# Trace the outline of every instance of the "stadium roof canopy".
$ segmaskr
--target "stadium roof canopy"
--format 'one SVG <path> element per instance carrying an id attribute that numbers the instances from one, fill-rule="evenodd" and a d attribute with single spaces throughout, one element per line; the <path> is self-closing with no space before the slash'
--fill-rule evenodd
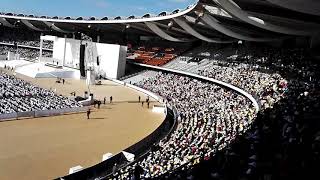
<path id="1" fill-rule="evenodd" d="M 119 16 L 114 18 L 108 17 L 104 17 L 100 19 L 93 17 L 86 18 L 82 17 L 53 17 L 7 13 L 0 13 L 0 23 L 4 26 L 13 28 L 26 27 L 32 30 L 43 32 L 54 31 L 66 34 L 80 32 L 90 32 L 99 35 L 99 34 L 114 33 L 126 31 L 140 35 L 154 36 L 158 36 L 166 40 L 176 42 L 187 42 L 199 39 L 207 42 L 218 43 L 228 43 L 240 40 L 262 42 L 271 41 L 292 36 L 312 36 L 320 34 L 320 1 L 308 0 L 198 0 L 184 9 L 178 9 L 171 12 L 162 12 L 156 15 L 147 13 L 141 17 L 137 17 L 133 15 L 126 17 Z"/>

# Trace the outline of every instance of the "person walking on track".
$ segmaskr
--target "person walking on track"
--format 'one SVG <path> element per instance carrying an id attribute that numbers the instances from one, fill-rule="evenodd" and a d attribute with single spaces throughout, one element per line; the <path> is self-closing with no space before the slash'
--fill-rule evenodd
<path id="1" fill-rule="evenodd" d="M 90 119 L 90 115 L 91 111 L 89 108 L 87 111 L 87 119 Z"/>

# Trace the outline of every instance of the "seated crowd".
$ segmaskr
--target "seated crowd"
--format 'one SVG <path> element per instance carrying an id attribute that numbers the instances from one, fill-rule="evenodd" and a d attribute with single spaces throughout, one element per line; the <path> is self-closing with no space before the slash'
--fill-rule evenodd
<path id="1" fill-rule="evenodd" d="M 7 52 L 12 52 L 16 53 L 20 55 L 20 58 L 24 58 L 29 60 L 33 60 L 39 58 L 39 53 L 41 52 L 37 49 L 23 48 L 19 48 L 17 49 L 12 46 L 0 45 L 0 55 L 6 55 L 9 53 Z M 48 51 L 43 51 L 43 57 L 52 57 L 52 52 Z"/>
<path id="2" fill-rule="evenodd" d="M 31 84 L 23 80 L 19 79 L 14 76 L 2 73 L 0 75 L 0 114 L 10 113 L 17 112 L 22 112 L 42 110 L 62 109 L 65 108 L 81 107 L 82 105 L 75 101 L 67 98 L 60 95 L 57 95 L 52 91 L 41 88 Z"/>
<path id="3" fill-rule="evenodd" d="M 4 43 L 21 45 L 35 47 L 40 47 L 40 38 L 41 34 L 34 31 L 30 31 L 28 30 L 20 31 L 22 30 L 12 28 L 8 29 L 4 27 L 2 27 L 2 28 L 0 31 L 1 36 L 0 37 L 0 42 Z M 43 48 L 49 49 L 53 49 L 53 42 L 51 41 L 43 41 Z"/>
<path id="4" fill-rule="evenodd" d="M 183 76 L 170 74 L 160 73 L 157 76 L 138 83 L 137 85 L 143 88 L 154 92 L 166 98 L 169 104 L 176 107 L 179 113 L 179 124 L 176 130 L 167 138 L 161 141 L 159 145 L 159 150 L 149 153 L 147 157 L 132 166 L 138 165 L 144 169 L 143 177 L 155 177 L 167 172 L 175 169 L 200 157 L 211 157 L 217 150 L 225 147 L 237 137 L 241 133 L 245 132 L 249 127 L 256 114 L 256 110 L 253 106 L 252 102 L 245 97 L 232 91 L 210 83 Z M 121 178 L 130 174 L 132 165 L 121 171 Z"/>
<path id="5" fill-rule="evenodd" d="M 287 49 L 265 48 L 259 53 L 252 54 L 250 51 L 246 51 L 246 56 L 231 60 L 226 58 L 212 63 L 199 70 L 200 75 L 214 78 L 237 86 L 252 94 L 261 105 L 260 112 L 256 115 L 249 102 L 241 96 L 214 85 L 185 77 L 169 74 L 160 74 L 154 78 L 148 79 L 137 84 L 141 87 L 159 94 L 168 99 L 170 104 L 175 105 L 179 113 L 179 126 L 169 138 L 165 139 L 159 144 L 160 150 L 153 151 L 145 158 L 130 166 L 120 170 L 118 177 L 124 179 L 129 176 L 134 176 L 138 179 L 137 174 L 133 175 L 133 168 L 139 166 L 143 168 L 142 177 L 156 177 L 165 174 L 157 178 L 170 179 L 261 179 L 297 178 L 301 179 L 312 176 L 316 171 L 318 162 L 320 158 L 320 137 L 319 122 L 314 120 L 319 119 L 319 101 L 320 95 L 318 91 L 320 86 L 318 64 L 305 59 L 303 50 L 295 49 Z M 244 136 L 236 136 L 242 133 Z M 229 143 L 235 139 L 234 143 Z M 222 148 L 228 146 L 223 151 Z"/>
<path id="6" fill-rule="evenodd" d="M 228 180 L 241 179 L 245 180 L 268 179 L 318 179 L 318 171 L 320 155 L 320 134 L 319 111 L 320 105 L 319 100 L 320 96 L 319 91 L 320 85 L 319 66 L 317 62 L 305 58 L 302 50 L 282 49 L 264 49 L 262 53 L 266 56 L 254 60 L 250 58 L 244 58 L 239 61 L 253 66 L 249 68 L 245 71 L 267 70 L 270 72 L 277 72 L 287 79 L 285 85 L 278 80 L 279 87 L 285 91 L 280 100 L 272 106 L 263 106 L 251 128 L 244 136 L 239 136 L 235 142 L 223 151 L 221 151 L 213 158 L 209 160 L 205 159 L 199 164 L 192 169 L 185 168 L 162 177 L 164 179 L 203 179 Z M 263 100 L 266 95 L 274 94 L 274 88 L 266 88 L 259 96 L 259 100 Z M 222 79 L 216 73 L 207 71 L 205 72 L 199 72 L 206 76 Z M 232 67 L 233 62 L 220 62 L 223 67 L 227 66 Z M 245 83 L 240 83 L 239 86 L 245 88 L 248 81 L 241 79 Z M 226 81 L 233 82 L 228 77 L 230 73 L 226 69 Z M 244 72 L 234 69 L 242 79 L 240 74 Z M 264 84 L 264 81 L 259 82 L 258 83 Z"/>

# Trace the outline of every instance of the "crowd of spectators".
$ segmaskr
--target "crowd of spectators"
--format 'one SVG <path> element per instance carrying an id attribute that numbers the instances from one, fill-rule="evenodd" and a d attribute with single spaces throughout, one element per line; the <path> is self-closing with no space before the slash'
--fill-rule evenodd
<path id="1" fill-rule="evenodd" d="M 3 28 L 0 31 L 1 35 L 0 38 L 0 42 L 4 43 L 21 45 L 35 47 L 40 47 L 40 38 L 41 34 L 37 32 L 34 31 L 24 30 L 23 31 L 18 29 L 11 28 L 9 29 L 5 27 L 1 27 Z M 53 49 L 53 42 L 51 41 L 43 41 L 43 48 L 49 49 Z"/>
<path id="2" fill-rule="evenodd" d="M 131 172 L 130 168 L 139 165 L 144 169 L 143 177 L 154 177 L 177 168 L 199 157 L 210 157 L 215 153 L 217 149 L 222 149 L 235 139 L 240 134 L 246 131 L 249 127 L 256 114 L 256 112 L 251 101 L 245 97 L 232 91 L 208 82 L 205 82 L 184 76 L 163 73 L 159 72 L 156 77 L 148 79 L 135 84 L 143 88 L 154 92 L 166 98 L 171 106 L 175 106 L 179 112 L 179 116 L 178 120 L 179 124 L 177 128 L 170 136 L 159 143 L 159 149 L 148 154 L 148 156 L 138 163 L 124 169 L 121 176 L 126 176 Z"/>
<path id="3" fill-rule="evenodd" d="M 204 50 L 199 48 L 189 56 L 182 56 L 186 62 L 197 62 L 201 67 L 201 62 L 206 59 L 210 59 L 210 64 L 200 69 L 197 73 L 202 76 L 213 78 L 236 86 L 253 95 L 260 105 L 260 111 L 257 115 L 251 102 L 244 97 L 230 90 L 205 82 L 187 77 L 172 74 L 162 73 L 138 83 L 136 85 L 165 97 L 170 105 L 176 107 L 179 113 L 179 124 L 176 130 L 170 136 L 159 143 L 158 148 L 150 153 L 143 159 L 130 166 L 119 170 L 119 178 L 126 178 L 132 175 L 135 167 L 143 167 L 142 178 L 156 177 L 172 179 L 201 179 L 202 175 L 210 179 L 271 179 L 303 177 L 308 172 L 315 171 L 315 165 L 320 159 L 320 138 L 319 123 L 315 120 L 319 119 L 319 79 L 318 64 L 306 59 L 304 50 L 300 49 L 256 48 L 244 48 L 235 49 L 236 54 L 229 54 L 227 59 L 225 51 L 211 52 L 209 47 Z M 6 113 L 66 108 L 79 106 L 81 105 L 64 97 L 56 95 L 51 91 L 40 88 L 6 74 L 0 74 L 0 114 Z M 1 32 L 0 42 L 36 47 L 40 47 L 39 34 L 6 30 Z M 130 55 L 139 54 L 133 57 L 136 61 L 140 57 L 143 63 L 155 65 L 162 65 L 167 62 L 163 53 L 159 53 L 159 49 L 154 49 L 150 52 L 142 48 Z M 0 49 L 0 55 L 6 55 L 8 51 L 19 53 L 21 58 L 34 59 L 39 58 L 39 49 L 25 48 L 1 44 Z M 53 52 L 43 51 L 43 57 L 51 57 Z M 52 48 L 52 43 L 44 42 L 44 48 Z M 151 63 L 152 58 L 161 58 L 161 64 L 156 59 L 155 64 Z M 173 51 L 169 49 L 163 51 L 167 53 Z M 175 55 L 168 59 L 174 59 Z"/>
<path id="4" fill-rule="evenodd" d="M 24 48 L 16 48 L 13 46 L 0 45 L 0 55 L 5 55 L 5 56 L 9 53 L 7 52 L 12 52 L 16 54 L 19 54 L 20 58 L 22 58 L 30 60 L 34 60 L 40 57 L 39 56 L 40 51 L 38 49 Z M 43 51 L 42 53 L 42 57 L 52 57 L 52 52 L 48 51 Z"/>
<path id="5" fill-rule="evenodd" d="M 223 133 L 227 135 L 222 139 L 237 139 L 232 143 L 225 141 L 224 147 L 218 140 L 220 130 L 233 129 L 234 125 L 239 123 L 237 118 L 250 119 L 233 110 L 243 107 L 242 111 L 248 111 L 244 103 L 236 104 L 231 103 L 231 107 L 215 99 L 210 99 L 210 88 L 215 89 L 215 85 L 200 82 L 208 85 L 208 89 L 194 82 L 198 81 L 175 75 L 161 74 L 155 77 L 137 84 L 142 87 L 166 97 L 176 105 L 180 115 L 179 126 L 172 136 L 160 143 L 160 150 L 150 153 L 146 158 L 133 165 L 143 168 L 142 177 L 155 177 L 163 179 L 225 179 L 229 180 L 238 179 L 317 179 L 316 173 L 319 166 L 320 150 L 319 109 L 319 90 L 320 84 L 318 66 L 317 62 L 308 60 L 305 56 L 306 52 L 301 49 L 290 49 L 262 48 L 258 50 L 253 48 L 244 52 L 236 58 L 222 59 L 215 61 L 210 65 L 198 72 L 200 75 L 214 78 L 237 86 L 252 94 L 260 102 L 261 108 L 256 118 L 252 113 L 252 119 L 242 122 L 251 122 L 244 125 L 238 126 L 236 133 Z M 132 166 L 120 170 L 121 178 L 127 177 L 131 172 Z M 214 134 L 215 139 L 214 143 L 202 145 L 203 141 L 210 142 L 207 129 Z M 212 105 L 224 107 L 212 117 L 210 111 Z M 216 93 L 215 98 L 220 94 L 229 103 L 234 101 L 218 91 L 212 91 Z M 252 125 L 249 130 L 241 135 L 240 126 L 248 128 L 250 123 Z M 217 124 L 221 123 L 222 118 L 225 126 L 218 128 Z M 205 130 L 197 130 L 195 124 L 200 125 Z M 198 94 L 204 98 L 200 100 L 195 94 Z M 197 153 L 189 155 L 189 151 Z M 138 179 L 138 175 L 134 174 L 135 178 Z M 241 54 L 241 49 L 236 52 Z M 228 119 L 224 116 L 233 117 Z"/>
<path id="6" fill-rule="evenodd" d="M 267 48 L 262 50 L 264 57 L 253 56 L 237 60 L 247 64 L 259 71 L 267 69 L 270 72 L 276 72 L 286 79 L 286 83 L 282 84 L 280 80 L 276 81 L 284 91 L 280 100 L 276 102 L 273 106 L 263 106 L 256 118 L 251 129 L 243 136 L 239 136 L 235 142 L 223 151 L 218 152 L 212 159 L 202 159 L 201 163 L 192 169 L 185 168 L 163 176 L 162 179 L 204 179 L 229 180 L 240 179 L 244 180 L 267 179 L 319 179 L 318 171 L 320 156 L 320 134 L 319 111 L 320 105 L 319 100 L 320 96 L 319 91 L 320 86 L 319 75 L 319 63 L 305 57 L 305 50 L 297 49 L 281 49 Z M 275 93 L 274 88 L 267 88 L 259 96 L 259 100 L 263 100 L 265 95 L 269 95 Z M 220 78 L 212 72 L 204 74 L 216 78 Z M 240 84 L 241 87 L 246 87 L 246 84 Z M 228 72 L 226 75 L 228 81 Z"/>
<path id="7" fill-rule="evenodd" d="M 7 55 L 8 52 L 13 52 L 19 54 L 20 58 L 24 58 L 26 59 L 33 60 L 39 57 L 40 39 L 41 34 L 37 32 L 26 30 L 28 29 L 22 30 L 9 28 L 3 27 L 0 30 L 0 55 Z M 43 48 L 46 49 L 53 49 L 53 42 L 51 41 L 43 41 Z M 43 57 L 52 57 L 52 51 L 43 50 Z"/>
<path id="8" fill-rule="evenodd" d="M 213 64 L 212 66 L 208 66 L 204 69 L 199 71 L 198 74 L 203 76 L 208 77 L 219 80 L 234 85 L 243 89 L 258 99 L 261 105 L 262 109 L 267 108 L 271 106 L 281 99 L 283 94 L 287 91 L 287 80 L 277 73 L 266 73 L 257 66 L 252 66 L 248 64 L 242 63 L 232 63 L 226 62 L 222 63 L 220 62 L 217 64 Z"/>
<path id="9" fill-rule="evenodd" d="M 31 84 L 21 79 L 16 78 L 15 76 L 9 75 L 5 73 L 0 73 L 0 114 L 10 113 L 17 112 L 24 112 L 42 110 L 62 109 L 67 108 L 81 107 L 82 105 L 75 101 L 71 100 L 66 97 L 60 95 L 56 95 L 53 91 L 41 88 Z"/>

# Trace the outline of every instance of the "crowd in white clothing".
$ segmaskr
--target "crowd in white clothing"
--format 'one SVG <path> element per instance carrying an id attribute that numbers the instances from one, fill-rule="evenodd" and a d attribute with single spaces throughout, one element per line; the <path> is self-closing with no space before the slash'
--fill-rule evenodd
<path id="1" fill-rule="evenodd" d="M 161 149 L 154 152 L 149 153 L 147 157 L 138 163 L 144 170 L 144 177 L 154 177 L 177 168 L 186 163 L 203 156 L 209 157 L 218 150 L 226 146 L 235 139 L 238 134 L 242 133 L 248 129 L 254 118 L 256 113 L 251 101 L 245 97 L 232 91 L 210 83 L 183 76 L 163 73 L 159 73 L 155 78 L 151 78 L 138 83 L 137 85 L 167 98 L 170 104 L 176 107 L 179 113 L 178 126 L 176 130 L 166 139 L 161 141 L 159 145 Z M 125 171 L 129 172 L 130 166 Z M 127 173 L 122 173 L 123 177 Z"/>
<path id="2" fill-rule="evenodd" d="M 9 53 L 7 52 L 12 52 L 16 54 L 19 54 L 20 58 L 24 58 L 30 60 L 34 60 L 40 57 L 39 56 L 40 51 L 38 49 L 24 48 L 16 48 L 12 46 L 0 45 L 0 55 L 5 55 L 5 56 Z M 42 53 L 42 57 L 52 57 L 52 52 L 50 51 L 43 51 Z"/>
<path id="3" fill-rule="evenodd" d="M 22 112 L 42 110 L 47 110 L 68 108 L 81 107 L 82 105 L 75 101 L 71 100 L 66 97 L 60 95 L 56 95 L 53 91 L 47 90 L 31 84 L 21 79 L 16 78 L 15 76 L 9 75 L 5 73 L 0 73 L 0 114 L 10 113 L 17 112 Z"/>
<path id="4" fill-rule="evenodd" d="M 21 45 L 35 47 L 40 47 L 40 38 L 41 34 L 38 32 L 26 30 L 21 30 L 12 28 L 8 29 L 6 27 L 2 27 L 2 28 L 0 31 L 1 35 L 0 38 L 0 42 L 5 43 Z M 43 41 L 43 48 L 52 49 L 53 49 L 53 42 L 51 41 Z"/>
<path id="5" fill-rule="evenodd" d="M 267 48 L 258 53 L 252 54 L 247 51 L 247 56 L 233 60 L 229 59 L 214 61 L 208 66 L 199 70 L 198 74 L 223 81 L 239 87 L 252 94 L 261 104 L 261 110 L 257 119 L 260 125 L 253 124 L 243 140 L 235 144 L 239 147 L 230 146 L 230 139 L 239 138 L 240 133 L 248 128 L 255 117 L 251 107 L 246 103 L 238 101 L 241 96 L 230 98 L 230 91 L 214 85 L 185 77 L 169 74 L 160 74 L 156 77 L 148 79 L 137 84 L 141 87 L 157 93 L 169 99 L 171 103 L 175 105 L 180 113 L 179 118 L 180 123 L 176 131 L 171 136 L 160 143 L 160 150 L 149 153 L 147 157 L 128 167 L 120 169 L 118 178 L 125 179 L 130 175 L 136 179 L 142 178 L 155 177 L 166 172 L 172 172 L 160 178 L 165 179 L 175 178 L 180 179 L 193 179 L 198 172 L 198 180 L 204 168 L 193 171 L 184 171 L 183 173 L 172 171 L 180 166 L 186 169 L 200 161 L 194 161 L 198 156 L 201 161 L 212 159 L 208 157 L 215 157 L 212 161 L 212 171 L 206 176 L 215 179 L 235 179 L 239 178 L 250 179 L 256 179 L 264 174 L 258 174 L 259 164 L 268 163 L 270 159 L 264 159 L 260 156 L 269 156 L 268 152 L 277 153 L 270 147 L 271 139 L 285 150 L 280 157 L 282 161 L 286 161 L 286 152 L 295 153 L 299 151 L 291 147 L 302 147 L 307 139 L 303 139 L 306 133 L 305 129 L 312 128 L 296 117 L 310 118 L 304 116 L 319 107 L 319 103 L 311 103 L 320 96 L 315 92 L 320 83 L 316 82 L 318 77 L 315 72 L 317 65 L 305 60 L 303 50 L 297 49 L 281 49 Z M 312 153 L 318 152 L 316 144 L 319 140 L 319 126 L 312 127 L 315 136 L 309 137 L 314 139 Z M 229 146 L 224 154 L 220 154 L 225 160 L 213 155 L 215 151 L 226 146 Z M 143 176 L 132 175 L 134 166 L 143 168 Z M 273 139 L 277 133 L 279 126 L 281 136 L 277 139 Z M 276 177 L 285 170 L 281 169 L 272 176 Z M 245 163 L 239 165 L 239 161 Z M 261 147 L 266 148 L 265 152 Z M 291 157 L 294 159 L 297 154 Z M 302 162 L 296 165 L 301 166 Z M 212 92 L 217 93 L 212 96 Z M 220 110 L 215 112 L 215 108 Z M 225 132 L 220 134 L 221 130 Z M 304 147 L 305 151 L 309 149 Z"/>

